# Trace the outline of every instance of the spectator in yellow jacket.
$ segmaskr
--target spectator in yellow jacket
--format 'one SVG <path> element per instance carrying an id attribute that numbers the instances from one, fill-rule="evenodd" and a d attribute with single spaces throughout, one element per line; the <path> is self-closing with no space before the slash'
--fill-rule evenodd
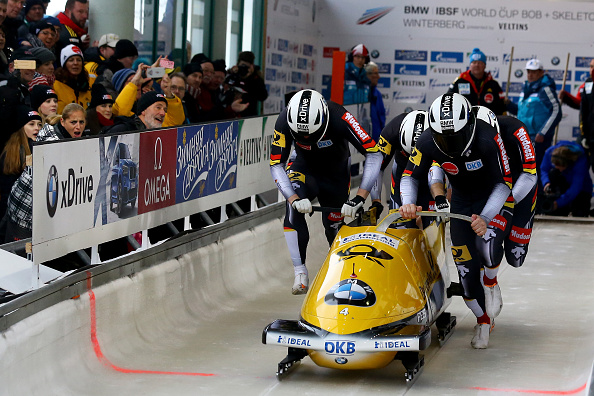
<path id="1" fill-rule="evenodd" d="M 143 78 L 143 71 L 150 67 L 142 63 L 140 63 L 136 72 L 129 82 L 125 85 L 115 100 L 113 111 L 114 115 L 130 117 L 134 114 L 135 107 L 141 95 L 152 90 L 152 79 L 148 78 Z M 161 80 L 160 84 L 167 103 L 167 111 L 163 122 L 162 127 L 169 127 L 182 125 L 185 119 L 185 114 L 181 99 L 174 95 L 171 89 L 171 80 L 166 74 Z"/>
<path id="2" fill-rule="evenodd" d="M 62 49 L 60 56 L 60 61 L 61 67 L 55 71 L 56 79 L 54 85 L 54 89 L 58 96 L 58 114 L 61 114 L 65 106 L 70 103 L 77 103 L 85 109 L 89 106 L 91 99 L 91 87 L 94 81 L 89 76 L 83 65 L 83 54 L 81 49 L 74 45 L 68 45 Z"/>

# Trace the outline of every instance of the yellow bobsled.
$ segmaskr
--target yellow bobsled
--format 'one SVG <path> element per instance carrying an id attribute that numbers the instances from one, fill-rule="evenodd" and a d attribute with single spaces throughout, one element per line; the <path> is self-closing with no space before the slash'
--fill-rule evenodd
<path id="1" fill-rule="evenodd" d="M 446 213 L 422 212 L 421 215 L 437 216 L 425 230 L 393 228 L 389 226 L 403 221 L 397 211 L 390 214 L 379 225 L 371 225 L 373 221 L 354 222 L 341 228 L 331 246 L 324 263 L 311 285 L 301 309 L 300 320 L 276 320 L 264 329 L 262 339 L 264 344 L 288 347 L 288 356 L 278 364 L 277 378 L 281 379 L 293 365 L 308 355 L 319 366 L 340 369 L 370 369 L 384 367 L 395 359 L 402 360 L 406 370 L 406 381 L 412 381 L 425 363 L 420 352 L 431 344 L 431 325 L 436 324 L 440 343 L 445 342 L 456 324 L 455 318 L 445 311 L 451 300 L 448 294 L 450 279 L 446 262 L 445 229 L 444 218 L 457 216 Z"/>

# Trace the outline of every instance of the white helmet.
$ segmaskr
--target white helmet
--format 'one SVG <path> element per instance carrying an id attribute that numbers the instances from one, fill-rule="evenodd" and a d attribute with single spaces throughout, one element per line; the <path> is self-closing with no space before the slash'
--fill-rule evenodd
<path id="1" fill-rule="evenodd" d="M 416 110 L 407 114 L 402 121 L 400 128 L 400 141 L 402 147 L 410 156 L 418 138 L 423 131 L 429 127 L 428 112 Z"/>
<path id="2" fill-rule="evenodd" d="M 497 118 L 494 112 L 488 108 L 484 106 L 472 106 L 472 110 L 475 115 L 476 120 L 481 120 L 495 128 L 499 134 L 500 130 Z"/>
<path id="3" fill-rule="evenodd" d="M 474 139 L 476 119 L 474 114 L 471 110 L 471 105 L 465 97 L 456 93 L 447 93 L 438 97 L 432 104 L 429 111 L 429 122 L 434 142 L 443 153 L 452 158 L 458 157 L 464 155 L 469 149 Z"/>
<path id="4" fill-rule="evenodd" d="M 323 137 L 328 125 L 328 107 L 326 102 L 322 95 L 314 90 L 308 89 L 297 92 L 291 99 L 287 107 L 287 120 L 294 140 L 299 143 L 309 145 L 316 144 Z"/>

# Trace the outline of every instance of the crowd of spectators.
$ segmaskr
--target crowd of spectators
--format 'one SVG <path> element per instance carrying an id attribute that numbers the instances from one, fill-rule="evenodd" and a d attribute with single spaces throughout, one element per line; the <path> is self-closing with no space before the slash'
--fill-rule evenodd
<path id="1" fill-rule="evenodd" d="M 239 53 L 237 64 L 228 68 L 224 59 L 211 60 L 205 53 L 195 54 L 186 65 L 172 64 L 163 53 L 155 62 L 140 57 L 135 42 L 113 33 L 107 33 L 97 39 L 90 37 L 88 30 L 89 0 L 67 0 L 64 11 L 54 16 L 46 16 L 47 0 L 0 0 L 0 123 L 3 127 L 0 140 L 0 243 L 31 237 L 31 173 L 24 159 L 32 153 L 32 143 L 36 141 L 70 139 L 84 136 L 178 126 L 184 124 L 224 120 L 257 115 L 261 104 L 269 95 L 252 52 L 246 51 Z"/>
<path id="2" fill-rule="evenodd" d="M 594 209 L 589 209 L 593 191 L 588 166 L 594 171 L 594 84 L 592 80 L 594 73 L 594 59 L 590 64 L 590 76 L 579 88 L 576 97 L 563 89 L 557 94 L 555 80 L 548 74 L 540 60 L 536 58 L 528 60 L 524 68 L 527 77 L 517 102 L 508 99 L 500 85 L 487 69 L 487 56 L 478 47 L 470 51 L 468 69 L 460 74 L 448 88 L 447 93 L 461 93 L 474 107 L 479 105 L 490 109 L 496 116 L 505 115 L 515 115 L 525 126 L 534 148 L 538 180 L 536 214 L 543 214 L 583 216 L 594 215 Z M 378 89 L 379 73 L 378 66 L 370 60 L 369 51 L 365 45 L 359 43 L 348 52 L 345 67 L 343 105 L 370 102 L 371 130 L 373 137 L 376 141 L 386 124 L 386 113 L 381 93 Z M 578 161 L 574 158 L 564 159 L 565 166 L 559 166 L 559 154 L 553 154 L 553 148 L 560 148 L 556 143 L 557 128 L 562 117 L 562 103 L 580 111 L 580 135 L 573 146 L 564 140 L 563 147 L 570 146 L 573 153 L 580 151 L 582 155 Z M 557 207 L 551 197 L 558 197 L 558 188 L 544 188 L 550 180 L 549 172 L 560 177 L 553 177 L 553 185 L 561 184 L 563 193 Z M 572 180 L 566 180 L 573 188 L 569 188 L 564 184 L 558 182 L 564 178 Z M 351 174 L 357 174 L 357 166 L 351 169 Z M 579 197 L 576 191 L 580 191 Z"/>

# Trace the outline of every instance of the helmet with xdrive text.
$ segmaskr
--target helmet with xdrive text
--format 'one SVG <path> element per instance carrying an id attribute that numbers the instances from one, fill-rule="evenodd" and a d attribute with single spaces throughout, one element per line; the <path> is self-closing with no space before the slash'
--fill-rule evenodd
<path id="1" fill-rule="evenodd" d="M 328 105 L 322 95 L 316 91 L 309 89 L 298 91 L 291 99 L 287 107 L 287 120 L 291 134 L 296 142 L 307 145 L 313 145 L 320 141 L 327 129 L 329 117 Z"/>
<path id="2" fill-rule="evenodd" d="M 400 142 L 402 147 L 406 153 L 411 154 L 417 140 L 421 133 L 429 127 L 428 112 L 424 111 L 414 110 L 407 114 L 402 121 L 400 128 Z"/>
<path id="3" fill-rule="evenodd" d="M 476 120 L 475 115 L 471 110 L 471 105 L 465 97 L 457 93 L 447 93 L 436 98 L 430 107 L 429 114 L 429 123 L 433 139 L 438 148 L 446 155 L 452 158 L 458 157 L 467 153 L 474 141 Z"/>

